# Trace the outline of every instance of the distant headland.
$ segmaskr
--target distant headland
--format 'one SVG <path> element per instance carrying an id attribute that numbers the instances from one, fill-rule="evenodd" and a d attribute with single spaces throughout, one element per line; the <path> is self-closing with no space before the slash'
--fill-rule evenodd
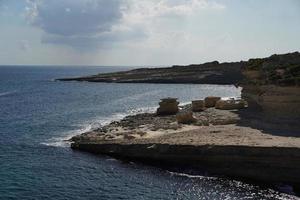
<path id="1" fill-rule="evenodd" d="M 218 61 L 210 62 L 202 64 L 195 64 L 184 66 L 175 65 L 171 67 L 157 68 L 140 68 L 127 71 L 99 74 L 90 76 L 70 78 L 61 78 L 56 80 L 67 81 L 78 81 L 101 82 L 130 83 L 184 83 L 207 84 L 236 84 L 244 79 L 242 72 L 243 69 L 254 70 L 258 71 L 269 83 L 288 84 L 288 85 L 299 84 L 299 71 L 300 53 L 297 52 L 279 55 L 273 55 L 267 58 L 250 59 L 247 61 L 218 63 Z M 281 73 L 283 77 L 277 77 Z M 283 73 L 283 69 L 285 69 Z"/>

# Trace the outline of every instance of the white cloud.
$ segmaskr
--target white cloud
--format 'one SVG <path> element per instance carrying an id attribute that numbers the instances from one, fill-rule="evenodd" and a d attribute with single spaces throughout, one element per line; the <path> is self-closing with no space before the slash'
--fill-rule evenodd
<path id="1" fill-rule="evenodd" d="M 213 1 L 203 0 L 158 0 L 154 1 L 144 0 L 131 0 L 129 6 L 128 11 L 124 13 L 123 20 L 121 26 L 126 27 L 129 29 L 133 27 L 139 27 L 147 36 L 143 43 L 132 44 L 147 48 L 159 48 L 168 49 L 178 48 L 179 45 L 182 46 L 194 39 L 190 31 L 182 28 L 189 20 L 187 19 L 193 18 L 198 14 L 205 11 L 219 12 L 225 9 L 225 5 L 217 3 Z"/>
<path id="2" fill-rule="evenodd" d="M 107 33 L 112 32 L 112 27 L 122 19 L 122 10 L 121 8 L 122 4 L 121 0 L 66 0 L 63 1 L 59 0 L 53 0 L 49 1 L 43 0 L 27 0 L 26 15 L 28 21 L 33 25 L 43 30 L 44 34 L 42 42 L 47 43 L 62 44 L 72 46 L 76 48 L 84 48 L 89 45 L 91 48 L 102 42 L 102 40 L 107 38 Z"/>
<path id="3" fill-rule="evenodd" d="M 223 10 L 225 6 L 214 1 L 202 0 L 109 0 L 50 0 L 27 0 L 26 17 L 30 24 L 39 28 L 45 31 L 41 42 L 46 43 L 71 46 L 76 49 L 85 50 L 92 50 L 96 48 L 109 46 L 117 43 L 135 40 L 146 39 L 154 40 L 153 37 L 168 38 L 167 41 L 174 40 L 180 40 L 180 36 L 186 37 L 186 34 L 182 34 L 182 31 L 170 30 L 166 30 L 168 26 L 167 21 L 161 22 L 161 19 L 172 20 L 178 20 L 179 24 L 181 19 L 196 14 L 204 10 Z M 163 44 L 167 45 L 168 41 Z"/>

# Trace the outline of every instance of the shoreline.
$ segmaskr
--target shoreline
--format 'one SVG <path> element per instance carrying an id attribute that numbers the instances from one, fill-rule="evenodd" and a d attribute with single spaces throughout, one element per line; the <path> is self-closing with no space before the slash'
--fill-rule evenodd
<path id="1" fill-rule="evenodd" d="M 176 123 L 176 119 L 174 115 L 166 116 L 158 116 L 153 113 L 144 113 L 126 117 L 119 121 L 113 121 L 108 125 L 72 138 L 71 148 L 96 154 L 101 154 L 110 156 L 121 159 L 139 161 L 146 163 L 159 163 L 165 165 L 187 166 L 196 169 L 206 170 L 209 173 L 236 178 L 242 178 L 269 183 L 278 183 L 291 184 L 298 192 L 300 183 L 300 137 L 287 136 L 277 136 L 272 134 L 272 131 L 260 130 L 249 126 L 245 126 L 245 120 L 239 115 L 237 110 L 218 110 L 214 108 L 209 108 L 201 112 L 194 112 L 197 123 L 186 125 Z M 182 109 L 190 109 L 190 105 L 185 105 Z"/>

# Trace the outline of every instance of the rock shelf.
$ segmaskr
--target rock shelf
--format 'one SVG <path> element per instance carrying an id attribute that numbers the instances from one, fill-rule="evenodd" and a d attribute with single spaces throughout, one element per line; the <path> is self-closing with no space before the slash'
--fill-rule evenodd
<path id="1" fill-rule="evenodd" d="M 299 188 L 300 182 L 300 138 L 294 137 L 278 136 L 272 135 L 272 133 L 241 125 L 244 120 L 239 117 L 238 110 L 220 110 L 213 108 L 209 108 L 201 112 L 194 112 L 193 115 L 196 120 L 191 125 L 182 124 L 178 124 L 176 120 L 176 115 L 159 116 L 154 113 L 146 113 L 125 117 L 122 121 L 115 122 L 96 130 L 72 138 L 72 148 L 93 153 L 113 156 L 118 158 L 170 165 L 188 166 L 196 169 L 205 170 L 211 174 L 224 175 L 231 177 L 246 178 L 259 181 L 277 183 L 287 183 Z M 192 106 L 187 104 L 182 110 L 190 111 Z"/>

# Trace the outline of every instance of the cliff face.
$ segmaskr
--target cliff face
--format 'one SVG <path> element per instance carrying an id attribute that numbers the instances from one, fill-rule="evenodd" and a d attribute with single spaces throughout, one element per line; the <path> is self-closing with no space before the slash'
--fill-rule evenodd
<path id="1" fill-rule="evenodd" d="M 299 122 L 300 118 L 300 53 L 295 53 L 280 55 L 274 55 L 268 58 L 262 59 L 250 59 L 244 67 L 243 66 L 242 72 L 245 77 L 241 85 L 243 88 L 242 93 L 242 97 L 246 99 L 251 107 L 255 107 L 261 109 L 267 118 L 282 120 L 282 122 L 293 123 Z"/>
<path id="2" fill-rule="evenodd" d="M 96 75 L 92 76 L 73 78 L 57 79 L 64 81 L 78 81 L 101 82 L 131 83 L 187 83 L 210 84 L 234 84 L 241 81 L 243 77 L 241 70 L 245 63 L 243 62 L 223 63 L 219 63 L 217 61 L 208 63 L 196 65 L 181 66 L 177 66 L 162 68 L 144 68 L 136 69 L 128 71 L 111 73 L 101 74 Z"/>
<path id="3" fill-rule="evenodd" d="M 162 165 L 188 166 L 195 169 L 208 170 L 210 174 L 222 174 L 231 177 L 247 178 L 250 179 L 264 182 L 287 183 L 295 186 L 299 186 L 300 182 L 299 166 L 300 162 L 299 157 L 300 152 L 298 148 L 261 147 L 235 146 L 227 146 L 205 145 L 201 146 L 185 145 L 153 144 L 131 144 L 109 143 L 104 144 L 82 143 L 73 143 L 71 148 L 98 154 L 104 154 L 123 159 L 136 160 L 148 163 L 156 163 Z"/>

